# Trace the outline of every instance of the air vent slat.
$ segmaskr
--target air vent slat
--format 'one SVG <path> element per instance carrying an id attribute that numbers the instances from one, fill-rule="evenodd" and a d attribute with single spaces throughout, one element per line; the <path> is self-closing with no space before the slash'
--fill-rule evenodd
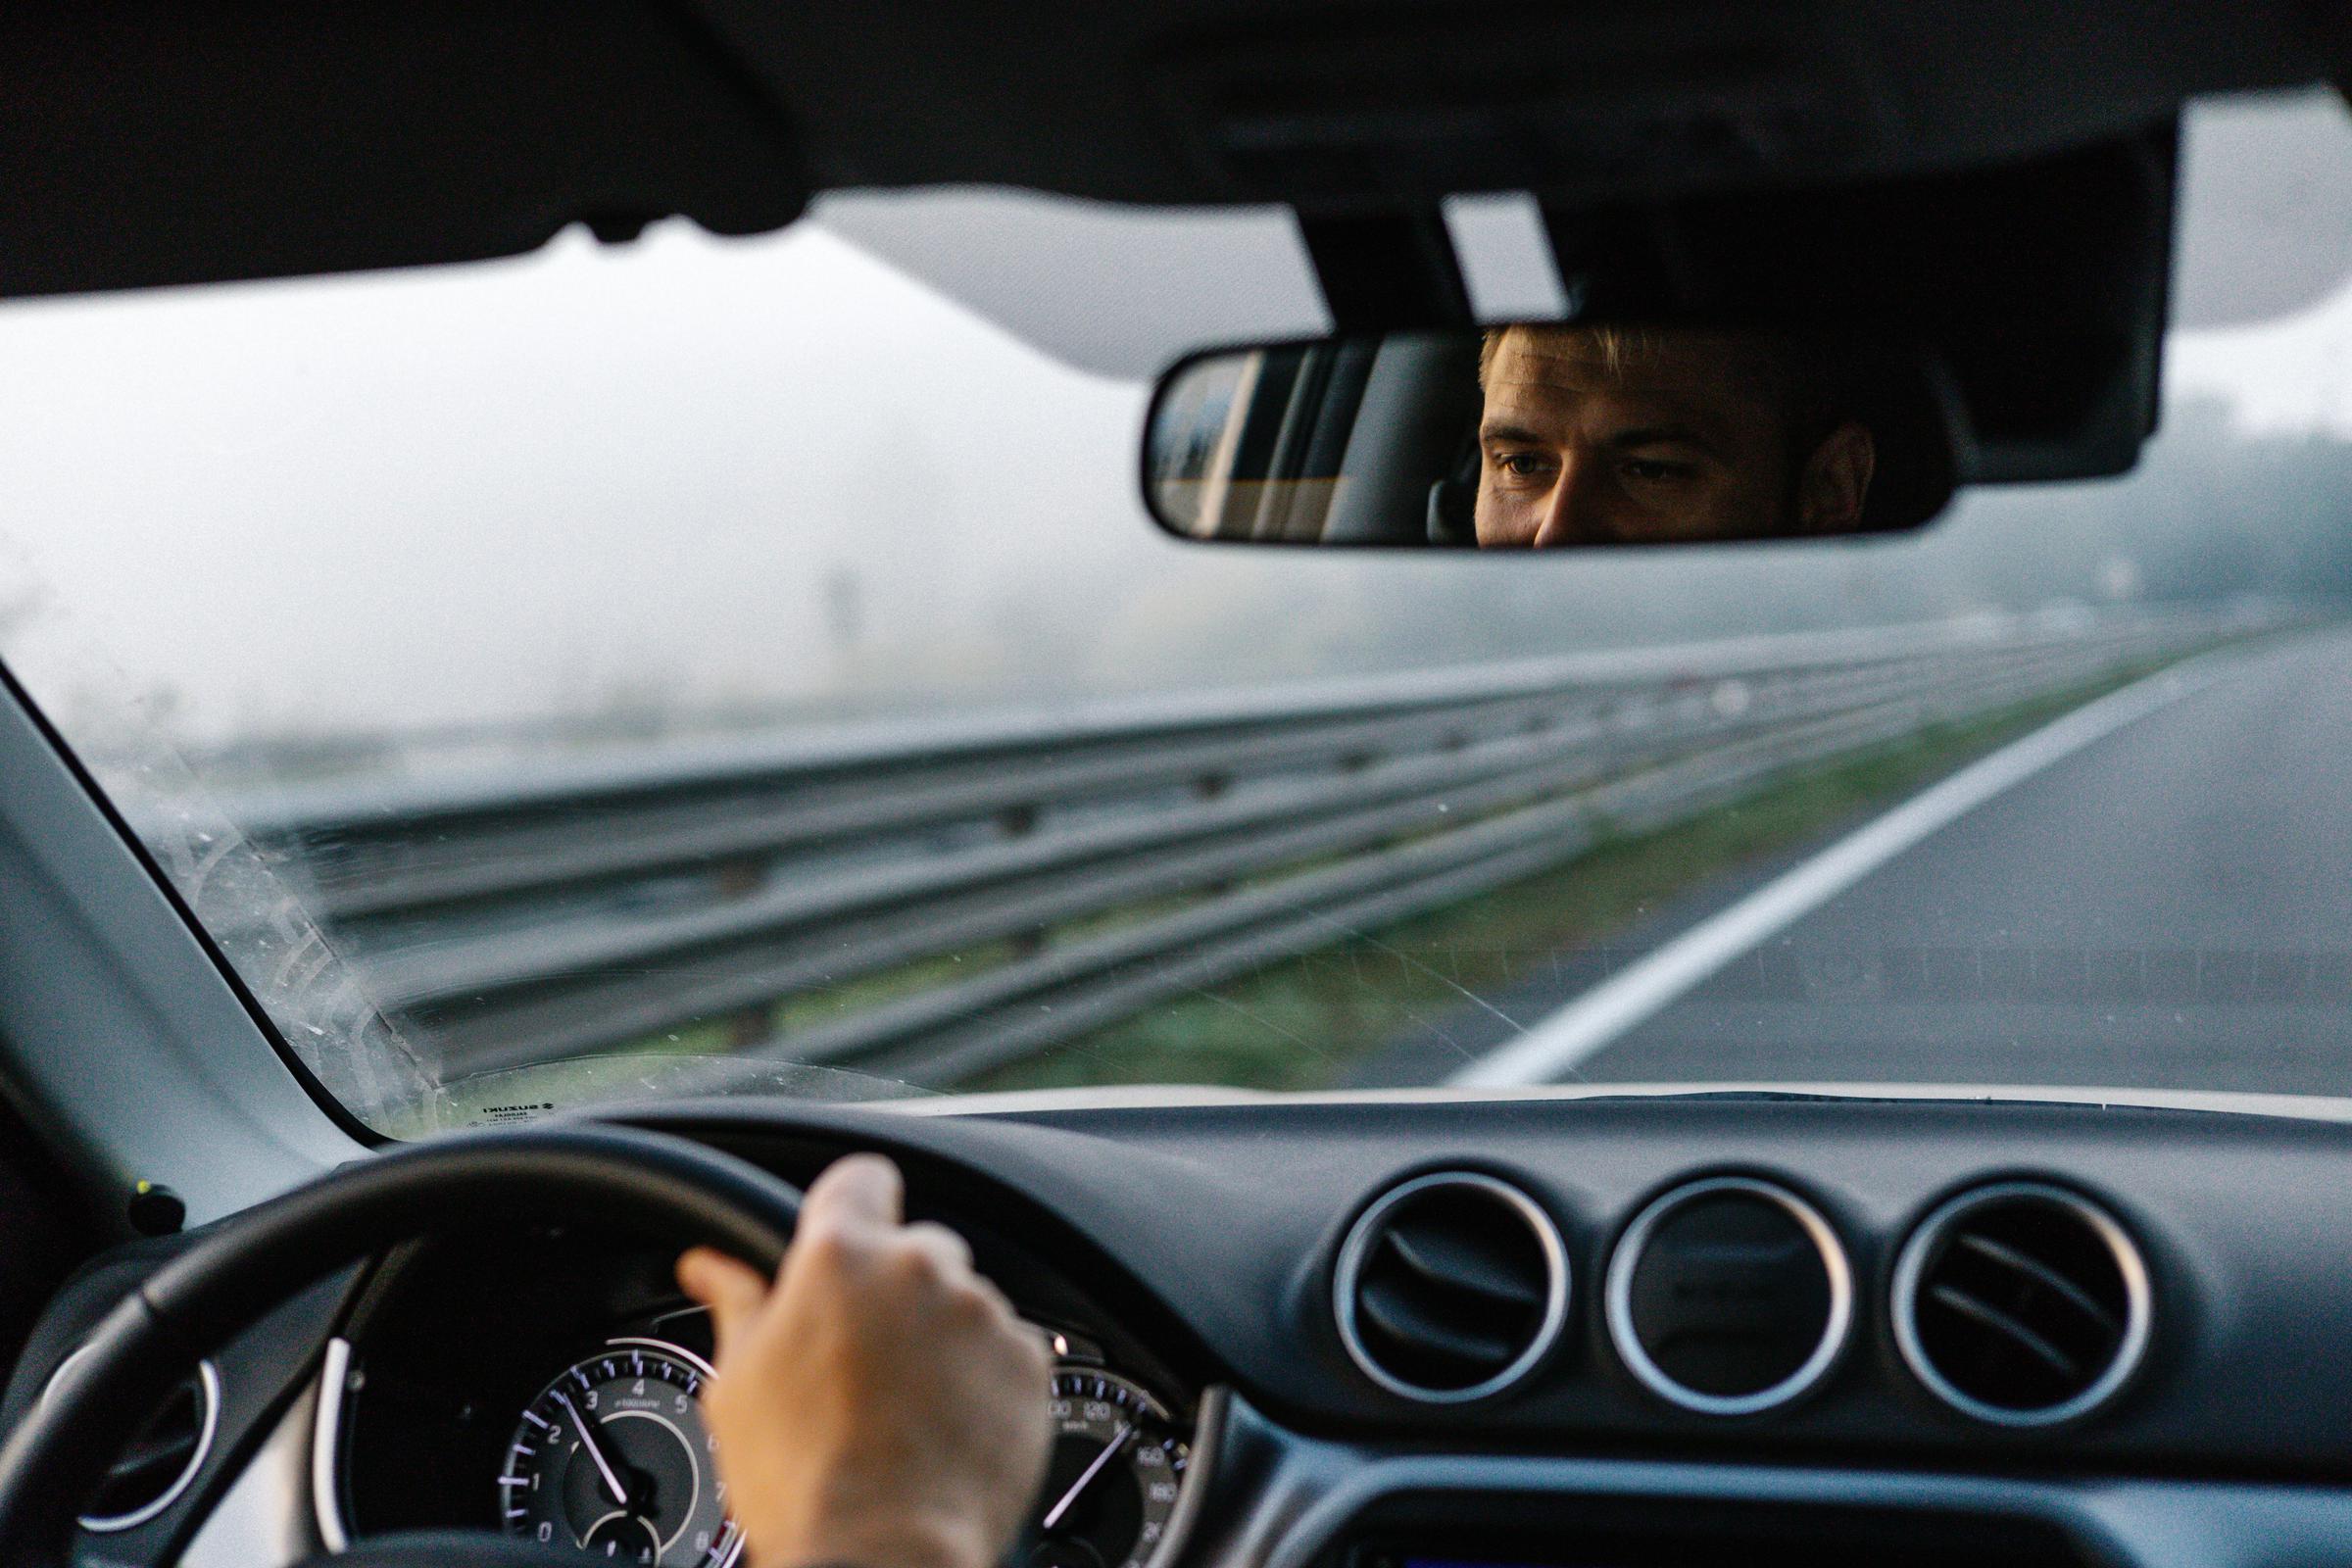
<path id="1" fill-rule="evenodd" d="M 1483 1333 L 1446 1323 L 1434 1313 L 1420 1309 L 1410 1297 L 1394 1287 L 1369 1282 L 1358 1292 L 1358 1307 L 1367 1325 L 1394 1340 L 1478 1367 L 1495 1367 L 1507 1364 L 1519 1348 L 1508 1336 L 1498 1333 Z"/>
<path id="2" fill-rule="evenodd" d="M 2080 1377 L 2082 1369 L 2077 1361 L 2013 1316 L 1998 1310 L 1953 1287 L 1940 1285 L 1931 1288 L 1929 1298 L 1939 1305 L 1963 1315 L 1997 1334 L 2040 1360 L 2059 1376 L 2072 1380 Z"/>
<path id="3" fill-rule="evenodd" d="M 2104 1403 L 2122 1388 L 2143 1355 L 2151 1332 L 2152 1298 L 2140 1253 L 2119 1224 L 2100 1207 L 2062 1188 L 2033 1181 L 1990 1185 L 1951 1200 L 1921 1223 L 1898 1259 L 1892 1306 L 1898 1348 L 1922 1383 L 1946 1403 L 1983 1421 L 2035 1427 L 2077 1418 Z"/>
<path id="4" fill-rule="evenodd" d="M 1541 1306 L 1544 1282 L 1513 1267 L 1513 1261 L 1441 1232 L 1393 1228 L 1385 1234 L 1384 1243 L 1410 1269 L 1434 1286 L 1452 1287 L 1523 1309 Z"/>
<path id="5" fill-rule="evenodd" d="M 1556 1341 L 1564 1323 L 1568 1283 L 1564 1249 L 1547 1215 L 1526 1195 L 1498 1179 L 1472 1173 L 1442 1173 L 1408 1180 L 1374 1202 L 1348 1233 L 1334 1277 L 1335 1304 L 1342 1344 L 1367 1377 L 1394 1393 L 1434 1403 L 1488 1397 L 1525 1377 Z"/>
<path id="6" fill-rule="evenodd" d="M 1979 1256 L 2030 1278 L 2033 1283 L 2052 1293 L 2073 1305 L 2107 1334 L 2120 1336 L 2123 1326 L 2114 1314 L 2067 1276 L 2024 1252 L 1983 1235 L 1962 1234 L 1955 1245 Z"/>

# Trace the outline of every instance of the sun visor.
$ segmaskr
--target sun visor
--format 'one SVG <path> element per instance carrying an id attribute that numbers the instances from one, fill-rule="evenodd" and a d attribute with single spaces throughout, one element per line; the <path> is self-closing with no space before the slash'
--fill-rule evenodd
<path id="1" fill-rule="evenodd" d="M 2255 95 L 2193 105 L 2184 118 L 2180 220 L 2171 317 L 2175 327 L 2213 328 L 2262 322 L 2310 309 L 2352 282 L 2352 203 L 2343 193 L 2345 171 L 2352 168 L 2352 117 L 2336 92 L 2318 90 Z"/>
<path id="2" fill-rule="evenodd" d="M 312 273 L 485 258 L 528 251 L 576 220 L 609 237 L 631 235 L 652 220 L 681 214 L 719 233 L 752 233 L 789 223 L 805 206 L 809 185 L 777 115 L 680 9 L 644 0 L 360 0 L 158 5 L 141 0 L 39 0 L 0 9 L 0 58 L 9 64 L 0 116 L 8 213 L 0 220 L 0 297 Z"/>
<path id="3" fill-rule="evenodd" d="M 909 191 L 849 191 L 824 193 L 811 207 L 809 220 L 980 315 L 1045 354 L 1092 373 L 1129 380 L 1146 380 L 1203 344 L 1322 332 L 1329 324 L 1313 269 L 1291 212 L 1279 207 L 1152 209 L 1016 190 L 962 187 Z"/>

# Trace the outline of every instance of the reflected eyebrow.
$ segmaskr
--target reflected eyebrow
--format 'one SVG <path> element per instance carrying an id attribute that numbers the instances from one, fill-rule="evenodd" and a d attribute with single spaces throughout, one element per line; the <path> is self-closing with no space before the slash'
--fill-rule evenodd
<path id="1" fill-rule="evenodd" d="M 1684 424 L 1661 424 L 1630 428 L 1611 435 L 1609 443 L 1613 448 L 1624 450 L 1646 446 L 1671 444 L 1691 446 L 1710 456 L 1720 456 L 1719 448 L 1694 426 Z"/>
<path id="2" fill-rule="evenodd" d="M 1665 423 L 1632 427 L 1611 435 L 1607 444 L 1613 449 L 1623 451 L 1657 445 L 1680 445 L 1691 447 L 1712 458 L 1721 458 L 1721 449 L 1696 426 L 1685 423 Z M 1553 438 L 1526 426 L 1506 423 L 1492 423 L 1482 427 L 1479 433 L 1480 444 L 1494 443 L 1522 444 L 1542 447 L 1553 444 Z"/>

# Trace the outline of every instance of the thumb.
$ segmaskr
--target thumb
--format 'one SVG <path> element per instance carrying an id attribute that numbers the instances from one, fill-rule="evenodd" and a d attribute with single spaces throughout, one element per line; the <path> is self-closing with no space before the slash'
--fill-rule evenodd
<path id="1" fill-rule="evenodd" d="M 675 1272 L 680 1288 L 710 1312 L 717 1357 L 725 1357 L 728 1346 L 747 1329 L 766 1300 L 768 1282 L 756 1270 L 730 1256 L 708 1248 L 697 1248 L 681 1255 Z"/>

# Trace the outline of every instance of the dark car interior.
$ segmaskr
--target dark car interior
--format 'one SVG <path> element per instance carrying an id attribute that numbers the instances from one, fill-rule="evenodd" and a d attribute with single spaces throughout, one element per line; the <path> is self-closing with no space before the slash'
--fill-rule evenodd
<path id="1" fill-rule="evenodd" d="M 34 1565 L 528 1562 L 534 1399 L 652 1383 L 682 1411 L 709 1373 L 710 1330 L 669 1276 L 679 1243 L 714 1238 L 772 1265 L 805 1184 L 841 1152 L 882 1149 L 907 1171 L 911 1208 L 967 1236 L 983 1270 L 1055 1342 L 1059 1408 L 1139 1432 L 1132 1488 L 1015 1549 L 1021 1568 L 1671 1568 L 1705 1563 L 2303 1566 L 2352 1560 L 2352 1128 L 2321 1111 L 2267 1113 L 1924 1093 L 1332 1097 L 917 1113 L 744 1100 L 676 1102 L 395 1146 L 328 1109 L 365 1155 L 310 1187 L 185 1229 L 173 1195 L 90 1160 L 60 1108 L 15 1083 L 0 1127 L 0 1339 L 13 1366 L 0 1413 L 0 1560 Z M 1947 370 L 1956 443 L 1939 488 L 2122 474 L 2153 430 L 2173 256 L 2178 118 L 2189 98 L 2347 79 L 2352 9 L 2307 0 L 1590 4 L 766 4 L 749 0 L 77 0 L 0 13 L 0 297 L 15 299 L 461 262 L 526 252 L 575 223 L 614 246 L 674 216 L 725 235 L 788 226 L 819 192 L 972 184 L 1159 208 L 1276 203 L 1294 211 L 1337 333 L 1467 329 L 1475 324 L 1437 203 L 1467 191 L 1532 192 L 1562 275 L 1595 313 L 1742 328 L 1865 330 L 1928 348 Z M 17 914 L 61 882 L 39 854 L 112 838 L 116 876 L 145 854 L 12 683 L 7 790 L 60 813 L 0 843 Z M 80 1013 L 29 937 L 0 1011 L 0 1036 Z M 54 897 L 37 930 L 174 930 L 186 915 L 166 893 L 101 917 Z M 613 1560 L 723 1563 L 740 1544 L 713 1511 Z M 213 1003 L 269 1034 L 265 1011 L 221 969 Z M 1414 531 L 1428 482 L 1398 487 Z"/>

